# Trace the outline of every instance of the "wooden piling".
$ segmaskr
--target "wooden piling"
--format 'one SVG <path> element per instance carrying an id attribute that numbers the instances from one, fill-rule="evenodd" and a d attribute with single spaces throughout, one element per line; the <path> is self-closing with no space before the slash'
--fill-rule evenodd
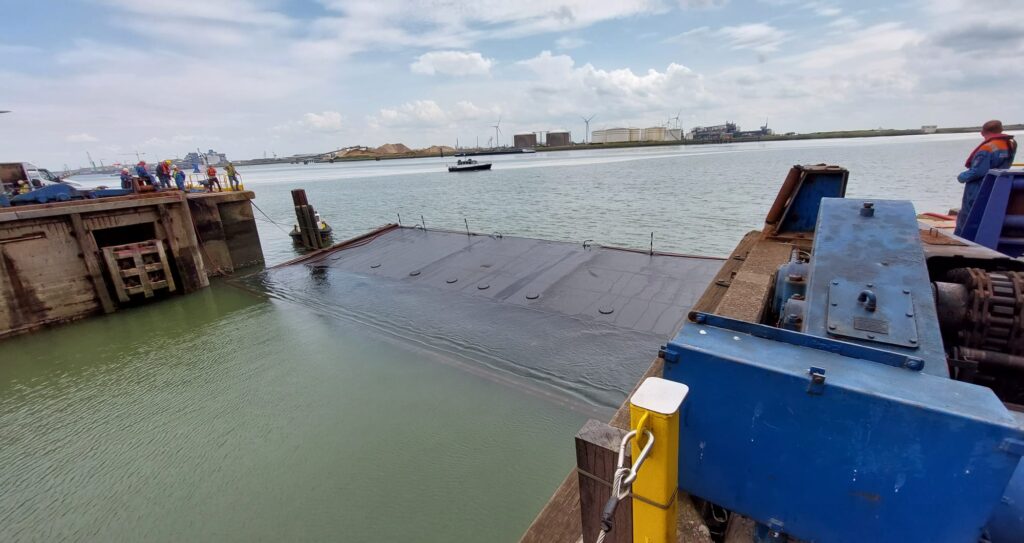
<path id="1" fill-rule="evenodd" d="M 575 437 L 579 494 L 580 515 L 583 543 L 595 543 L 602 528 L 601 521 L 602 512 L 612 492 L 612 485 L 617 465 L 618 448 L 627 432 L 603 422 L 591 419 L 579 431 Z M 618 504 L 613 519 L 613 529 L 606 534 L 605 543 L 632 543 L 632 498 L 628 496 Z M 626 463 L 631 463 L 630 453 L 627 449 Z"/>
<path id="2" fill-rule="evenodd" d="M 323 247 L 323 244 L 319 229 L 315 219 L 315 211 L 313 207 L 309 205 L 307 196 L 304 189 L 295 189 L 291 191 L 297 222 L 303 246 L 308 249 L 319 249 Z"/>

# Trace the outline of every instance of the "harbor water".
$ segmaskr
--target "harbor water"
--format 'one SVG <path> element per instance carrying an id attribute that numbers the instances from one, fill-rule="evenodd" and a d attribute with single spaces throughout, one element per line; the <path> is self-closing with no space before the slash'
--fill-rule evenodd
<path id="1" fill-rule="evenodd" d="M 589 382 L 546 383 L 476 362 L 472 351 L 456 353 L 378 325 L 376 316 L 346 312 L 343 287 L 337 297 L 310 303 L 298 295 L 311 274 L 294 273 L 269 279 L 261 273 L 215 282 L 203 292 L 3 341 L 0 385 L 0 541 L 197 541 L 515 541 L 574 463 L 572 436 L 588 417 L 607 418 L 628 390 L 628 383 L 595 394 Z M 655 249 L 713 256 L 726 256 L 741 236 L 759 225 L 791 164 L 837 163 L 851 170 L 848 196 L 913 200 L 919 211 L 945 211 L 958 205 L 961 188 L 954 178 L 979 137 L 972 135 L 783 142 L 566 152 L 494 157 L 491 172 L 448 174 L 444 158 L 308 165 L 274 165 L 240 168 L 246 188 L 256 191 L 260 234 L 268 264 L 283 262 L 297 254 L 285 232 L 294 221 L 289 190 L 302 187 L 340 240 L 389 222 L 490 233 L 647 248 L 653 231 Z M 84 176 L 85 184 L 117 183 L 114 177 Z"/>

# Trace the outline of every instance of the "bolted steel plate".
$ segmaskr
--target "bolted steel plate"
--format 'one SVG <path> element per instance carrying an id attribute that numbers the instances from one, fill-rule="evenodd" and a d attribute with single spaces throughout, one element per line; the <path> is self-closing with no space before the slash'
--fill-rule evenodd
<path id="1" fill-rule="evenodd" d="M 827 317 L 827 333 L 832 336 L 853 338 L 893 345 L 914 348 L 918 347 L 919 339 L 912 294 L 906 289 L 896 286 L 840 280 L 832 280 L 829 287 Z M 869 310 L 870 298 L 874 298 L 875 310 Z"/>

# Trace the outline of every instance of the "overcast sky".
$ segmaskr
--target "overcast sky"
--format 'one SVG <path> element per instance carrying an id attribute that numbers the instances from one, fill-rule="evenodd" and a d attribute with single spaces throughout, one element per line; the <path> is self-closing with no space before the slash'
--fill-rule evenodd
<path id="1" fill-rule="evenodd" d="M 5 0 L 0 7 L 0 108 L 14 111 L 0 116 L 0 160 L 24 160 L 55 167 L 86 164 L 85 151 L 107 163 L 132 158 L 138 149 L 151 160 L 211 147 L 237 158 L 325 151 L 347 146 L 399 142 L 414 146 L 486 143 L 500 114 L 504 144 L 517 132 L 568 128 L 579 141 L 585 129 L 580 117 L 595 115 L 591 128 L 661 125 L 678 112 L 684 128 L 733 120 L 752 130 L 767 118 L 771 127 L 782 132 L 864 128 L 975 125 L 990 118 L 1024 122 L 1024 29 L 1024 0 L 867 0 L 851 2 L 820 0 L 278 0 Z"/>

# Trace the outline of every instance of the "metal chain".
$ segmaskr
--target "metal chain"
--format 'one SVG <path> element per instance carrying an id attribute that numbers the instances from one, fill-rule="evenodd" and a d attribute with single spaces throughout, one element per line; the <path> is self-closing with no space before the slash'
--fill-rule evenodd
<path id="1" fill-rule="evenodd" d="M 613 518 L 619 502 L 631 494 L 632 484 L 635 480 L 641 467 L 652 449 L 654 442 L 654 434 L 649 430 L 644 430 L 647 440 L 636 460 L 630 467 L 625 467 L 625 451 L 631 440 L 637 436 L 637 430 L 632 430 L 623 437 L 620 445 L 617 464 L 613 482 L 611 495 L 605 506 L 601 516 L 602 528 L 597 537 L 596 543 L 603 543 L 606 536 L 613 528 Z"/>

